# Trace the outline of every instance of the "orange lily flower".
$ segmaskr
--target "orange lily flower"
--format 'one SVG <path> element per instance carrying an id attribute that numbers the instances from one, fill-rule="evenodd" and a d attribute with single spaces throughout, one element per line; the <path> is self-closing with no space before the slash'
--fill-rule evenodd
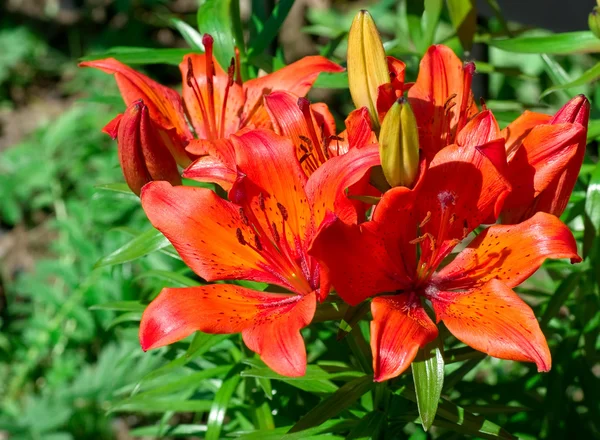
<path id="1" fill-rule="evenodd" d="M 443 148 L 435 156 L 413 190 L 399 186 L 386 192 L 375 210 L 371 221 L 358 225 L 344 223 L 333 214 L 329 214 L 309 251 L 328 271 L 328 276 L 337 292 L 348 304 L 355 305 L 368 298 L 376 296 L 372 301 L 371 343 L 375 381 L 382 381 L 395 377 L 408 368 L 420 348 L 438 336 L 438 330 L 425 309 L 424 300 L 431 301 L 438 322 L 442 321 L 456 338 L 478 350 L 499 358 L 535 362 L 539 371 L 549 371 L 551 364 L 549 348 L 532 311 L 512 290 L 536 271 L 546 258 L 570 258 L 572 262 L 580 261 L 571 231 L 554 216 L 539 213 L 527 221 L 515 226 L 494 225 L 484 230 L 444 268 L 438 270 L 443 260 L 488 217 L 496 218 L 511 187 L 501 169 L 505 160 L 504 139 L 497 137 L 491 112 L 485 112 L 469 122 L 458 144 Z"/>
<path id="2" fill-rule="evenodd" d="M 295 155 L 295 147 L 291 141 L 266 130 L 251 130 L 223 142 L 223 149 L 235 157 L 235 180 L 229 191 L 229 201 L 224 200 L 208 189 L 182 186 L 174 187 L 166 182 L 151 182 L 143 188 L 141 198 L 143 207 L 153 225 L 167 237 L 189 267 L 207 281 L 226 280 L 247 280 L 263 282 L 279 286 L 284 293 L 267 293 L 229 284 L 218 284 L 178 289 L 165 288 L 145 310 L 140 327 L 140 341 L 144 351 L 175 342 L 198 330 L 209 333 L 241 333 L 247 346 L 260 355 L 264 362 L 275 371 L 285 376 L 302 376 L 306 367 L 306 354 L 300 330 L 312 321 L 318 301 L 329 293 L 329 283 L 316 260 L 307 253 L 317 229 L 328 211 L 335 212 L 342 221 L 353 223 L 357 221 L 357 214 L 351 201 L 346 198 L 343 190 L 357 181 L 379 161 L 377 146 L 355 149 L 347 154 L 330 160 L 307 178 Z"/>
<path id="3" fill-rule="evenodd" d="M 506 148 L 508 164 L 508 177 L 516 190 L 506 199 L 501 222 L 508 224 L 520 222 L 532 216 L 537 212 L 546 212 L 559 217 L 565 209 L 576 182 L 585 155 L 587 130 L 590 108 L 590 104 L 585 96 L 579 95 L 568 102 L 553 116 L 532 112 L 526 112 L 503 130 L 502 135 L 506 140 Z M 570 136 L 566 132 L 558 133 L 557 128 L 561 127 L 566 128 L 573 125 L 579 126 L 579 130 Z M 541 139 L 540 133 L 548 134 Z"/>
<path id="4" fill-rule="evenodd" d="M 424 151 L 428 161 L 432 160 L 436 153 L 446 146 L 454 143 L 459 132 L 474 115 L 479 111 L 474 101 L 471 89 L 472 78 L 475 71 L 475 64 L 470 62 L 463 64 L 451 49 L 443 45 L 432 45 L 421 60 L 417 79 L 408 92 L 408 98 L 413 110 L 419 129 L 420 148 Z"/>
<path id="5" fill-rule="evenodd" d="M 343 68 L 321 56 L 309 56 L 272 73 L 243 83 L 238 75 L 236 80 L 234 59 L 225 72 L 212 55 L 213 39 L 206 33 L 203 38 L 206 54 L 192 54 L 185 56 L 180 66 L 183 82 L 183 98 L 175 91 L 163 86 L 112 58 L 79 63 L 84 67 L 93 67 L 114 75 L 124 100 L 127 105 L 141 98 L 149 108 L 150 115 L 162 129 L 161 133 L 169 142 L 169 147 L 179 165 L 186 167 L 198 156 L 215 146 L 205 146 L 207 142 L 213 144 L 247 127 L 270 127 L 270 121 L 263 104 L 263 95 L 275 90 L 287 90 L 301 96 L 305 95 L 321 72 L 341 72 Z M 186 123 L 186 116 L 193 128 L 193 134 Z"/>

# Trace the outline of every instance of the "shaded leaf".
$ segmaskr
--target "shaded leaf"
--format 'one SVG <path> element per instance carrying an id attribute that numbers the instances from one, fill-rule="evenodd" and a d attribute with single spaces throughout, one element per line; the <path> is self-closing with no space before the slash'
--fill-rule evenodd
<path id="1" fill-rule="evenodd" d="M 573 32 L 555 34 L 544 36 L 523 36 L 507 39 L 492 39 L 488 41 L 489 45 L 505 51 L 523 53 L 569 54 L 574 53 L 591 53 L 600 51 L 600 40 L 593 35 L 590 31 Z"/>
<path id="2" fill-rule="evenodd" d="M 134 47 L 114 47 L 105 52 L 91 54 L 79 59 L 82 61 L 87 61 L 108 58 L 112 57 L 123 63 L 130 65 L 141 64 L 170 64 L 176 66 L 180 64 L 186 54 L 195 52 L 189 49 L 162 49 Z"/>
<path id="3" fill-rule="evenodd" d="M 473 39 L 476 29 L 477 12 L 476 11 L 475 0 L 447 0 L 448 9 L 451 21 L 454 28 L 460 41 L 461 45 L 466 51 L 470 51 L 473 43 Z"/>
<path id="4" fill-rule="evenodd" d="M 178 30 L 181 35 L 191 48 L 200 51 L 204 51 L 204 47 L 202 43 L 202 35 L 198 31 L 188 24 L 182 20 L 175 18 L 171 18 L 171 22 L 174 27 Z"/>
<path id="5" fill-rule="evenodd" d="M 294 0 L 282 0 L 277 2 L 270 16 L 264 24 L 258 35 L 252 39 L 252 43 L 248 50 L 248 57 L 252 57 L 256 54 L 262 54 L 269 46 L 277 36 L 278 33 L 294 3 Z"/>
<path id="6" fill-rule="evenodd" d="M 598 163 L 591 175 L 586 196 L 585 211 L 590 221 L 594 228 L 596 235 L 600 235 L 600 163 Z"/>
<path id="7" fill-rule="evenodd" d="M 153 228 L 138 235 L 132 240 L 113 252 L 109 255 L 102 258 L 96 263 L 95 268 L 114 265 L 129 262 L 171 245 L 165 236 L 158 230 Z"/>
<path id="8" fill-rule="evenodd" d="M 205 436 L 205 440 L 219 440 L 221 431 L 224 421 L 226 412 L 230 405 L 231 398 L 237 386 L 241 380 L 240 372 L 243 367 L 242 365 L 238 364 L 231 369 L 216 394 L 212 403 L 208 418 L 206 435 Z"/>

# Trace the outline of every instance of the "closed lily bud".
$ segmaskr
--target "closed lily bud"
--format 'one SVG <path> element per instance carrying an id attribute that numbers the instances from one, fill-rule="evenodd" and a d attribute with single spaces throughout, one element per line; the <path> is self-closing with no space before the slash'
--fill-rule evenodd
<path id="1" fill-rule="evenodd" d="M 141 99 L 132 103 L 123 114 L 116 117 L 104 128 L 105 132 L 117 139 L 120 163 L 126 181 L 130 189 L 139 196 L 142 187 L 148 182 L 156 180 L 165 180 L 174 185 L 181 185 L 181 178 L 175 160 L 161 137 L 157 127 L 149 115 L 148 109 Z"/>
<path id="2" fill-rule="evenodd" d="M 588 18 L 588 22 L 589 28 L 592 32 L 597 38 L 600 38 L 600 9 L 599 11 L 600 6 L 595 6 L 592 11 L 589 15 Z"/>
<path id="3" fill-rule="evenodd" d="M 356 108 L 366 107 L 369 112 L 374 129 L 379 128 L 379 123 L 377 107 L 377 100 L 380 86 L 390 83 L 390 77 L 387 59 L 384 50 L 377 28 L 370 14 L 366 10 L 361 10 L 354 19 L 349 32 L 347 58 L 349 87 L 352 98 Z"/>
<path id="4" fill-rule="evenodd" d="M 384 118 L 379 136 L 379 144 L 381 164 L 385 178 L 392 187 L 400 186 L 411 187 L 415 180 L 419 169 L 419 139 L 416 119 L 408 101 L 404 98 L 399 98 L 392 106 Z"/>

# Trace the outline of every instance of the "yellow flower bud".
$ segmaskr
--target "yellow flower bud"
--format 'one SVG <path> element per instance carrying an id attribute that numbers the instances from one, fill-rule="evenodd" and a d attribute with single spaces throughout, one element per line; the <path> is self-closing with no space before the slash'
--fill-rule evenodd
<path id="1" fill-rule="evenodd" d="M 598 38 L 600 38 L 600 13 L 599 6 L 595 6 L 590 14 L 589 13 L 588 20 L 588 24 L 590 29 L 594 35 Z"/>
<path id="2" fill-rule="evenodd" d="M 347 56 L 349 87 L 352 98 L 356 108 L 366 107 L 369 111 L 374 130 L 379 128 L 377 105 L 378 87 L 390 82 L 390 78 L 386 55 L 376 26 L 370 14 L 366 10 L 361 10 L 354 19 L 349 32 Z"/>
<path id="3" fill-rule="evenodd" d="M 419 140 L 416 119 L 408 101 L 404 98 L 400 98 L 393 105 L 387 113 L 383 121 L 379 137 L 379 145 L 381 164 L 385 178 L 392 187 L 401 186 L 411 187 L 417 176 L 419 165 Z"/>

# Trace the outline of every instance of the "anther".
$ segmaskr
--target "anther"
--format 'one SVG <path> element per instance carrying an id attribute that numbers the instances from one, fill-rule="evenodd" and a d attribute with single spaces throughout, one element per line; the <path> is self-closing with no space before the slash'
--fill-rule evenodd
<path id="1" fill-rule="evenodd" d="M 278 208 L 281 214 L 284 221 L 287 221 L 288 219 L 288 214 L 287 210 L 282 204 L 278 202 L 277 205 Z"/>
<path id="2" fill-rule="evenodd" d="M 273 237 L 275 241 L 275 242 L 279 243 L 280 239 L 280 237 L 278 231 L 274 222 L 272 222 L 272 231 Z"/>
<path id="3" fill-rule="evenodd" d="M 260 194 L 259 192 L 258 198 L 259 208 L 263 211 L 265 211 L 266 210 L 264 197 L 262 191 Z"/>
<path id="4" fill-rule="evenodd" d="M 244 210 L 241 206 L 239 209 L 239 214 L 241 218 L 242 222 L 245 226 L 249 226 L 249 222 Z"/>
<path id="5" fill-rule="evenodd" d="M 242 232 L 240 228 L 237 228 L 236 232 L 236 236 L 238 240 L 241 245 L 246 245 L 246 242 Z"/>
<path id="6" fill-rule="evenodd" d="M 457 94 L 456 93 L 452 93 L 454 94 L 450 95 L 444 104 L 444 108 L 447 112 L 453 105 L 457 104 L 453 101 L 457 96 Z"/>
<path id="7" fill-rule="evenodd" d="M 301 140 L 306 143 L 311 150 L 312 150 L 312 143 L 311 139 L 305 136 L 301 135 L 299 135 L 300 140 Z"/>
<path id="8" fill-rule="evenodd" d="M 258 234 L 255 233 L 254 238 L 255 243 L 255 247 L 260 251 L 264 250 L 263 249 L 262 245 L 259 238 Z"/>
<path id="9" fill-rule="evenodd" d="M 423 228 L 431 219 L 432 215 L 431 211 L 428 211 L 425 217 L 421 223 L 419 225 L 420 228 Z"/>
<path id="10" fill-rule="evenodd" d="M 450 218 L 449 221 L 450 224 L 453 224 L 455 221 L 457 217 L 455 213 L 453 213 Z"/>
<path id="11" fill-rule="evenodd" d="M 193 65 L 191 57 L 187 57 L 187 67 L 186 80 L 187 84 L 189 87 L 193 87 L 192 82 L 194 76 L 193 69 Z"/>
<path id="12" fill-rule="evenodd" d="M 425 234 L 414 239 L 409 241 L 410 244 L 416 244 L 420 243 L 426 239 L 427 238 Z"/>

